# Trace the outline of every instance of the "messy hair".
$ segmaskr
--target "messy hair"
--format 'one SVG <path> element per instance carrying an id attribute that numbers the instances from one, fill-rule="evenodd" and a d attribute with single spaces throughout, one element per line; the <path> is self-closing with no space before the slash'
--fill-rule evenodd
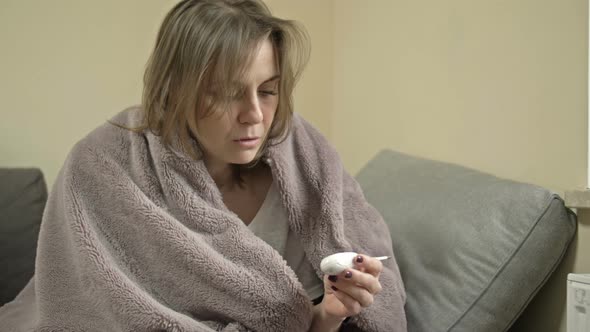
<path id="1" fill-rule="evenodd" d="M 154 48 L 146 66 L 142 99 L 144 122 L 137 130 L 148 129 L 163 139 L 164 143 L 170 145 L 175 138 L 183 151 L 196 159 L 202 157 L 190 141 L 198 139 L 197 123 L 199 119 L 197 109 L 205 107 L 205 116 L 225 111 L 229 102 L 225 96 L 232 96 L 232 82 L 240 82 L 256 53 L 262 40 L 268 39 L 272 44 L 280 76 L 278 86 L 279 100 L 274 119 L 267 137 L 254 161 L 258 160 L 271 140 L 280 141 L 287 135 L 291 125 L 293 110 L 293 90 L 309 57 L 309 41 L 307 33 L 297 22 L 274 17 L 266 5 L 261 0 L 184 0 L 175 5 L 165 18 L 160 28 Z M 215 98 L 206 105 L 204 101 L 211 86 L 215 86 Z"/>

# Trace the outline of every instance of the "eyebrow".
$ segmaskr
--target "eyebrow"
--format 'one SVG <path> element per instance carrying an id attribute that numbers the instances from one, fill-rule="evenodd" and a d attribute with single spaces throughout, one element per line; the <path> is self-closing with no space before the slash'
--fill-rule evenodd
<path id="1" fill-rule="evenodd" d="M 262 84 L 264 84 L 275 80 L 280 78 L 280 75 L 278 74 L 276 75 L 275 75 L 261 83 Z"/>
<path id="2" fill-rule="evenodd" d="M 280 78 L 281 77 L 280 74 L 277 74 L 267 79 L 261 83 L 259 84 L 261 85 L 274 81 Z M 241 84 L 236 82 L 237 86 L 240 86 Z"/>

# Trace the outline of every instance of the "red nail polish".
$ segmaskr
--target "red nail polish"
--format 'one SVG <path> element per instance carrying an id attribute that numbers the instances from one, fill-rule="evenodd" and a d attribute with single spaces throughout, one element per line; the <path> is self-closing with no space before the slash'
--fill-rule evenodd
<path id="1" fill-rule="evenodd" d="M 345 275 L 344 277 L 348 279 L 350 279 L 352 276 L 352 272 L 350 271 L 346 271 Z"/>
<path id="2" fill-rule="evenodd" d="M 327 278 L 332 282 L 336 282 L 337 280 L 337 276 L 333 275 L 331 275 Z"/>
<path id="3" fill-rule="evenodd" d="M 358 263 L 362 263 L 363 261 L 363 257 L 359 255 L 359 256 L 356 257 L 356 262 Z"/>
<path id="4" fill-rule="evenodd" d="M 331 286 L 331 289 L 334 291 L 338 291 L 338 290 L 335 286 Z"/>

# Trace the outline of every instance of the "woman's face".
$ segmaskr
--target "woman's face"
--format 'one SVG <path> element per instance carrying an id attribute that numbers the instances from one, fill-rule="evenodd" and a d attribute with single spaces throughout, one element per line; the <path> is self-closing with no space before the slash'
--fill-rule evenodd
<path id="1" fill-rule="evenodd" d="M 205 159 L 208 164 L 246 164 L 253 160 L 268 133 L 278 106 L 278 89 L 279 79 L 273 47 L 269 40 L 264 40 L 260 47 L 244 77 L 245 82 L 236 82 L 236 90 L 240 92 L 232 96 L 228 112 L 220 111 L 204 117 L 198 114 L 197 128 L 199 142 L 203 149 Z"/>

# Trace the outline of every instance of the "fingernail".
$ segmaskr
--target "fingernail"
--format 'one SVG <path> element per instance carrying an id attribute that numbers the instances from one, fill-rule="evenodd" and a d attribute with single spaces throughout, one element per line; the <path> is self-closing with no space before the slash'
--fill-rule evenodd
<path id="1" fill-rule="evenodd" d="M 338 290 L 335 286 L 331 286 L 331 289 L 334 291 L 338 291 Z"/>
<path id="2" fill-rule="evenodd" d="M 344 277 L 348 279 L 350 279 L 352 276 L 352 272 L 350 271 L 346 271 L 345 275 Z"/>
<path id="3" fill-rule="evenodd" d="M 358 263 L 362 263 L 363 261 L 363 257 L 359 255 L 359 256 L 356 257 L 356 262 Z"/>
<path id="4" fill-rule="evenodd" d="M 327 278 L 332 282 L 336 282 L 337 280 L 337 276 L 333 275 L 331 275 Z"/>

